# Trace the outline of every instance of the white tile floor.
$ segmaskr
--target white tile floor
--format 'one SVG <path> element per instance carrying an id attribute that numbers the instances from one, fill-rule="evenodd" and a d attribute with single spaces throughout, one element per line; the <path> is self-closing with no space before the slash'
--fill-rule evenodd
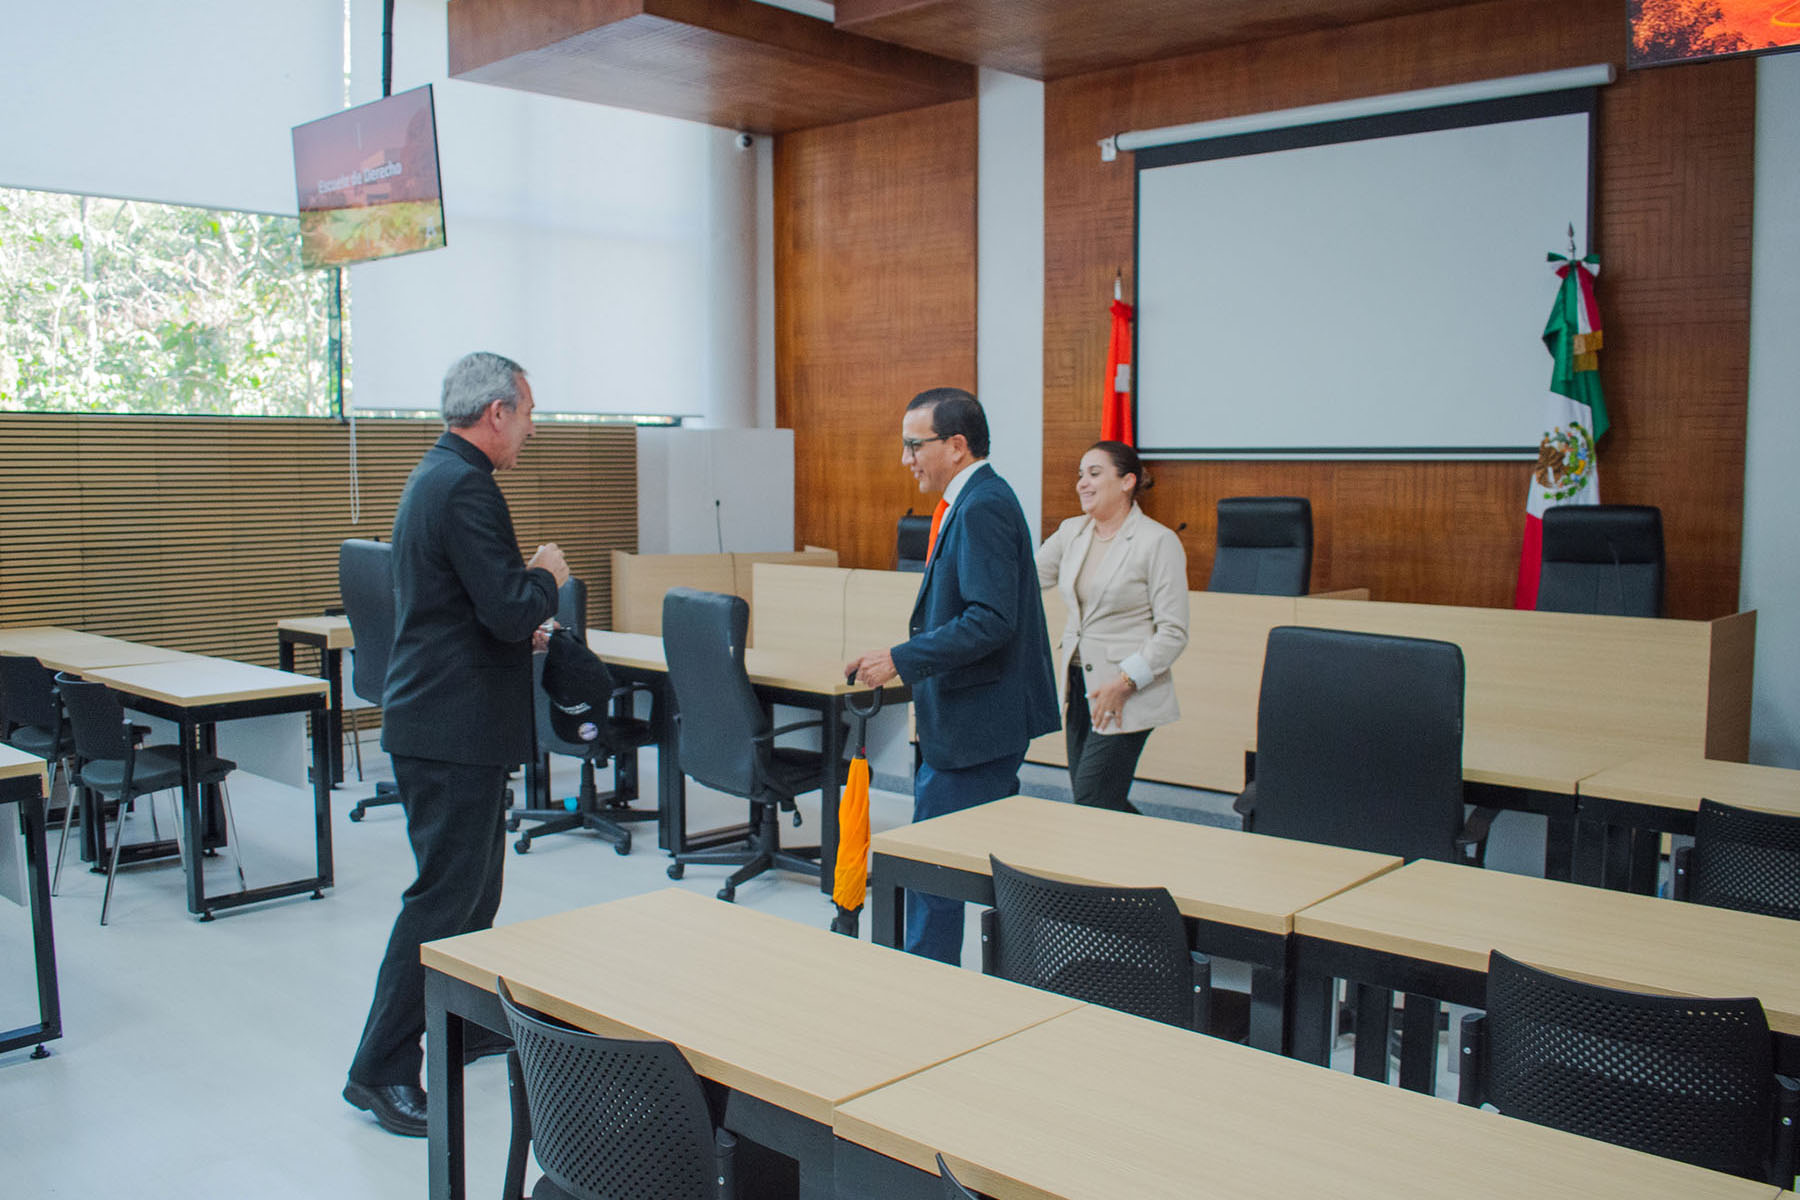
<path id="1" fill-rule="evenodd" d="M 338 1094 L 368 1005 L 375 968 L 412 866 L 399 808 L 376 808 L 358 825 L 345 818 L 354 800 L 369 793 L 386 759 L 364 750 L 369 781 L 333 793 L 336 885 L 321 902 L 298 898 L 245 908 L 203 925 L 185 913 L 181 870 L 171 861 L 121 871 L 107 928 L 96 924 L 104 880 L 70 858 L 54 908 L 65 1034 L 46 1060 L 30 1060 L 27 1049 L 0 1056 L 0 1197 L 123 1195 L 143 1200 L 378 1198 L 419 1195 L 425 1186 L 425 1143 L 388 1135 Z M 632 854 L 622 858 L 592 835 L 563 835 L 536 842 L 528 856 L 508 855 L 502 924 L 671 885 L 711 895 L 727 870 L 691 867 L 683 883 L 670 884 L 652 826 L 643 825 Z M 232 788 L 251 886 L 305 873 L 311 808 L 305 792 L 242 776 Z M 491 1195 L 501 1182 L 507 1137 L 505 1070 L 497 1057 L 469 1070 L 469 1178 L 472 1195 Z M 21 1024 L 35 1013 L 28 985 L 29 946 L 20 909 L 0 900 L 0 1028 Z M 834 910 L 812 881 L 771 874 L 740 888 L 736 902 L 823 928 Z M 689 784 L 693 828 L 741 819 L 741 804 Z M 911 797 L 876 791 L 871 820 L 877 831 L 907 822 Z M 231 859 L 209 859 L 209 890 L 236 886 Z M 807 826 L 782 832 L 797 842 L 817 840 L 817 801 L 802 800 Z M 979 961 L 972 906 L 965 963 Z M 558 794 L 574 788 L 574 771 L 559 761 Z M 644 779 L 654 779 L 654 750 L 642 764 Z M 166 834 L 173 809 L 165 798 L 161 820 Z"/>

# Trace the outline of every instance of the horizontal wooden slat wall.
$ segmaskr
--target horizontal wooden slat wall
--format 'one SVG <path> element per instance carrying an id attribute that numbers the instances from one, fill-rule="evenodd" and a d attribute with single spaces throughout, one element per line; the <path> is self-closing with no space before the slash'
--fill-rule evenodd
<path id="1" fill-rule="evenodd" d="M 1624 73 L 1625 0 L 1497 0 L 1487 3 L 1270 41 L 1052 82 L 1046 86 L 1046 258 L 1044 440 L 1044 528 L 1077 510 L 1072 497 L 1054 487 L 1098 432 L 1113 273 L 1123 271 L 1130 298 L 1134 247 L 1133 172 L 1129 156 L 1102 164 L 1094 142 L 1114 133 L 1606 61 L 1622 68 L 1618 82 L 1601 90 L 1596 243 L 1604 264 L 1599 288 L 1607 338 L 1600 365 L 1614 427 L 1599 448 L 1602 496 L 1610 502 L 1660 505 L 1667 539 L 1669 616 L 1704 619 L 1735 611 L 1738 593 L 1747 381 L 1755 64 L 1749 59 Z M 1211 567 L 1216 499 L 1240 494 L 1299 494 L 1312 498 L 1316 528 L 1315 589 L 1369 586 L 1376 599 L 1502 606 L 1510 603 L 1523 525 L 1525 463 L 1160 463 L 1145 507 L 1171 526 L 1184 522 L 1192 586 L 1204 588 Z"/>
<path id="2" fill-rule="evenodd" d="M 404 481 L 443 427 L 430 421 L 365 420 L 356 425 L 362 521 L 351 524 L 348 427 L 336 421 L 0 413 L 0 626 L 55 624 L 195 652 L 272 665 L 276 662 L 275 621 L 338 605 L 337 550 L 346 537 L 388 538 Z M 542 424 L 517 468 L 498 474 L 526 554 L 546 540 L 560 543 L 574 573 L 589 583 L 589 624 L 604 626 L 610 619 L 610 551 L 636 548 L 636 432 L 628 427 Z"/>
<path id="3" fill-rule="evenodd" d="M 909 508 L 928 513 L 937 497 L 923 497 L 900 462 L 899 429 L 906 401 L 926 387 L 975 385 L 976 103 L 963 101 L 906 113 L 779 136 L 774 149 L 777 425 L 795 431 L 795 528 L 797 544 L 833 547 L 842 566 L 887 569 L 894 566 L 896 519 Z"/>

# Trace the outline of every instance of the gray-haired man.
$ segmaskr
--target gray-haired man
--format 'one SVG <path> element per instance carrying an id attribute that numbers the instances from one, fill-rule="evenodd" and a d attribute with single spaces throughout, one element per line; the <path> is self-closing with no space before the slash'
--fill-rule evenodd
<path id="1" fill-rule="evenodd" d="M 507 505 L 492 472 L 512 467 L 533 431 L 531 389 L 519 364 L 495 354 L 476 352 L 454 363 L 444 380 L 441 406 L 447 429 L 408 479 L 393 531 L 396 625 L 385 691 L 382 743 L 392 759 L 419 875 L 405 893 L 376 981 L 374 1000 L 343 1094 L 397 1135 L 425 1136 L 426 1104 L 420 1080 L 425 1015 L 421 943 L 491 926 L 501 898 L 505 778 L 532 753 L 531 654 L 536 629 L 553 615 L 568 568 L 557 545 L 540 545 L 528 564 L 522 561 Z"/>

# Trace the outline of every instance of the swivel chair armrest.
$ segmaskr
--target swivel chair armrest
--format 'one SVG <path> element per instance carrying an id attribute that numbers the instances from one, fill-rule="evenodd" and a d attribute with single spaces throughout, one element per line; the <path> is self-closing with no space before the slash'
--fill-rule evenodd
<path id="1" fill-rule="evenodd" d="M 1771 1143 L 1770 1182 L 1786 1191 L 1794 1188 L 1796 1172 L 1800 1172 L 1800 1160 L 1797 1156 L 1796 1124 L 1800 1122 L 1800 1081 L 1777 1073 L 1775 1077 L 1776 1096 L 1775 1113 L 1775 1126 Z"/>
<path id="2" fill-rule="evenodd" d="M 1478 1108 L 1486 1099 L 1487 1047 L 1486 1016 L 1482 1013 L 1470 1013 L 1461 1020 L 1460 1057 L 1458 1067 L 1458 1103 Z"/>
<path id="3" fill-rule="evenodd" d="M 1693 848 L 1690 844 L 1675 848 L 1672 861 L 1671 895 L 1674 900 L 1684 901 L 1689 898 L 1692 881 L 1691 875 Z"/>
<path id="4" fill-rule="evenodd" d="M 753 739 L 758 744 L 772 744 L 775 739 L 781 735 L 803 729 L 814 728 L 823 728 L 823 718 L 816 718 L 811 720 L 796 722 L 777 727 Z"/>
<path id="5" fill-rule="evenodd" d="M 1453 840 L 1453 846 L 1463 861 L 1471 865 L 1484 865 L 1486 845 L 1492 824 L 1499 810 L 1491 807 L 1476 805 L 1467 817 L 1462 828 Z"/>
<path id="6" fill-rule="evenodd" d="M 1256 785 L 1254 780 L 1246 783 L 1243 789 L 1233 801 L 1233 809 L 1242 819 L 1242 828 L 1246 831 L 1252 831 L 1253 827 L 1256 802 Z"/>

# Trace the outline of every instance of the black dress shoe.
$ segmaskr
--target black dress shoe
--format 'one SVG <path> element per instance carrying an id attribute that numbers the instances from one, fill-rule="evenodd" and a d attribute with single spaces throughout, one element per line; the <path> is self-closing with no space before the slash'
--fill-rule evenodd
<path id="1" fill-rule="evenodd" d="M 402 1084 L 384 1085 L 366 1085 L 348 1081 L 342 1095 L 353 1107 L 372 1113 L 381 1127 L 399 1136 L 422 1137 L 427 1136 L 427 1098 L 423 1089 L 415 1085 Z"/>

